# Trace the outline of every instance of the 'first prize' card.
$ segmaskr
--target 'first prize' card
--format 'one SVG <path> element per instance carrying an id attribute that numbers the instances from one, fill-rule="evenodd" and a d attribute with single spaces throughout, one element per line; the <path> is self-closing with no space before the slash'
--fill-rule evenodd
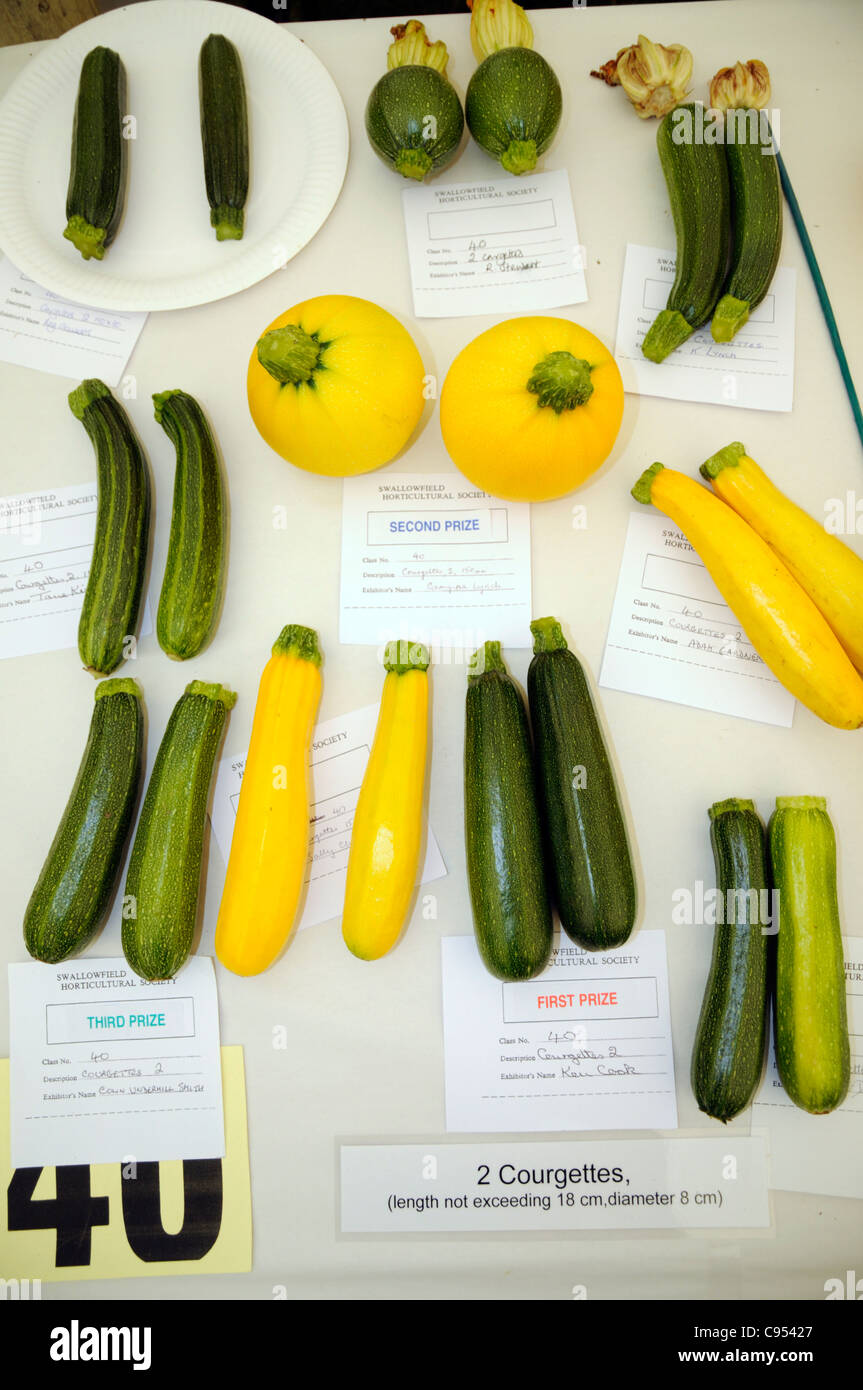
<path id="1" fill-rule="evenodd" d="M 54 965 L 33 962 L 10 964 L 11 1159 L 15 1167 L 109 1163 L 135 1159 L 140 1162 L 224 1157 L 225 1149 L 217 997 L 212 958 L 195 956 L 172 981 L 151 982 L 139 978 L 122 959 L 85 958 Z"/>
<path id="2" fill-rule="evenodd" d="M 544 972 L 529 981 L 503 982 L 492 977 L 482 963 L 473 937 L 445 937 L 442 941 L 447 1130 L 465 1132 L 529 1132 L 568 1130 L 677 1128 L 677 1115 L 664 932 L 640 931 L 632 941 L 613 951 L 587 952 L 562 938 Z"/>

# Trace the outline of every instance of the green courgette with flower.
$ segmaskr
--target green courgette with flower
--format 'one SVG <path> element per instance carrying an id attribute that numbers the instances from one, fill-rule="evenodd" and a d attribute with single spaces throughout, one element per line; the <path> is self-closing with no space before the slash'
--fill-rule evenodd
<path id="1" fill-rule="evenodd" d="M 469 81 L 464 111 L 470 132 L 477 144 L 511 174 L 522 175 L 534 169 L 538 159 L 552 143 L 562 114 L 562 94 L 559 80 L 548 62 L 533 48 L 533 31 L 524 9 L 510 0 L 468 0 L 472 10 L 470 32 L 473 51 L 479 65 Z"/>
<path id="2" fill-rule="evenodd" d="M 464 115 L 459 97 L 446 74 L 448 55 L 446 45 L 441 41 L 431 42 L 421 21 L 411 20 L 392 29 L 393 39 L 388 51 L 388 71 L 377 82 L 369 97 L 365 114 L 365 125 L 370 144 L 385 164 L 403 177 L 420 181 L 450 164 L 456 155 L 464 131 Z"/>
<path id="3" fill-rule="evenodd" d="M 719 71 L 710 83 L 710 108 L 724 112 L 724 147 L 730 178 L 733 236 L 731 263 L 721 296 L 712 314 L 711 335 L 716 342 L 729 342 L 749 318 L 751 311 L 766 297 L 778 264 L 782 241 L 783 212 L 781 187 L 772 131 L 761 113 L 771 94 L 767 67 L 757 59 Z"/>

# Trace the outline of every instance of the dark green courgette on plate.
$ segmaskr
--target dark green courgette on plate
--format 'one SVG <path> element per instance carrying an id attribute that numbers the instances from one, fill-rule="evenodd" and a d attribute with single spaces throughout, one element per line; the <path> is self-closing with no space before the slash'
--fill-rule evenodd
<path id="1" fill-rule="evenodd" d="M 775 925 L 769 921 L 769 873 L 764 828 L 752 800 L 730 798 L 709 807 L 711 841 L 722 910 L 717 917 L 711 963 L 694 1044 L 690 1081 L 700 1110 L 725 1123 L 749 1105 L 761 1079 L 765 1057 L 768 1013 L 769 951 Z"/>
<path id="2" fill-rule="evenodd" d="M 829 1113 L 844 1101 L 850 1082 L 850 1053 L 843 946 L 838 907 L 835 834 L 823 796 L 778 797 L 768 828 L 771 865 L 779 903 L 774 1024 L 777 1067 L 783 1087 L 796 1105 L 813 1114 Z"/>
<path id="3" fill-rule="evenodd" d="M 182 661 L 194 656 L 206 645 L 217 623 L 223 588 L 226 545 L 227 501 L 217 448 L 210 428 L 198 401 L 182 390 L 169 390 L 153 396 L 156 418 L 176 448 L 176 463 L 170 538 L 156 621 L 158 643 L 169 656 Z"/>
<path id="4" fill-rule="evenodd" d="M 635 921 L 637 900 L 634 872 L 626 827 L 611 764 L 585 673 L 575 654 L 568 650 L 559 622 L 552 617 L 533 621 L 534 653 L 528 672 L 528 694 L 541 804 L 554 899 L 562 925 L 571 938 L 589 951 L 619 946 L 629 938 Z"/>
<path id="5" fill-rule="evenodd" d="M 134 839 L 124 892 L 123 950 L 128 964 L 141 977 L 152 981 L 172 978 L 185 962 L 190 952 L 197 921 L 207 803 L 215 759 L 220 745 L 227 714 L 236 701 L 236 695 L 220 685 L 193 680 L 175 705 L 161 742 L 147 788 Z"/>
<path id="6" fill-rule="evenodd" d="M 101 259 L 114 238 L 122 216 L 125 198 L 127 173 L 127 144 L 122 131 L 126 94 L 125 68 L 118 54 L 104 46 L 90 50 L 83 61 L 75 110 L 71 149 L 71 163 L 66 205 L 67 224 L 64 234 L 86 259 Z"/>
<path id="7" fill-rule="evenodd" d="M 87 743 L 69 799 L 25 913 L 23 927 L 26 948 L 36 959 L 54 964 L 82 950 L 104 922 L 120 869 L 142 773 L 143 719 L 140 688 L 132 678 L 117 678 L 98 683 Z"/>
<path id="8" fill-rule="evenodd" d="M 128 654 L 137 629 L 148 554 L 150 510 L 150 482 L 145 456 L 125 411 L 101 380 L 84 380 L 68 397 L 70 408 L 86 429 L 97 455 L 98 497 L 94 545 L 78 631 L 78 650 L 86 668 L 96 675 L 110 674 Z"/>
<path id="9" fill-rule="evenodd" d="M 224 35 L 212 34 L 203 42 L 199 57 L 199 100 L 206 192 L 211 211 L 210 220 L 219 241 L 243 238 L 244 212 L 248 194 L 250 160 L 246 92 L 240 56 L 234 44 Z"/>
<path id="10" fill-rule="evenodd" d="M 505 669 L 498 642 L 488 642 L 473 657 L 468 676 L 464 760 L 466 861 L 475 933 L 481 957 L 490 973 L 503 980 L 524 980 L 540 972 L 550 959 L 553 927 L 544 869 L 543 848 L 531 753 L 530 733 L 522 694 Z"/>
<path id="11" fill-rule="evenodd" d="M 710 332 L 716 342 L 728 342 L 747 321 L 752 309 L 761 303 L 768 291 L 778 264 L 782 241 L 782 193 L 772 137 L 762 138 L 758 123 L 760 112 L 753 110 L 737 109 L 726 112 L 726 132 L 725 151 L 730 177 L 733 231 L 731 267 L 722 294 L 713 313 Z"/>
<path id="12" fill-rule="evenodd" d="M 718 300 L 727 271 L 731 245 L 730 195 L 728 169 L 723 146 L 695 139 L 696 128 L 703 114 L 695 102 L 676 107 L 663 118 L 657 132 L 658 151 L 667 186 L 677 241 L 676 275 L 665 307 L 653 322 L 642 345 L 644 356 L 660 363 L 710 317 Z"/>

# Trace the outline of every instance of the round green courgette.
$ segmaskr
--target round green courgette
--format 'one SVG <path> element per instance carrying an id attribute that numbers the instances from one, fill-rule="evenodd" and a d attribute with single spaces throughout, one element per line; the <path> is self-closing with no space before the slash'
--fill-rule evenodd
<path id="1" fill-rule="evenodd" d="M 535 789 L 529 728 L 522 694 L 503 665 L 499 642 L 488 642 L 473 657 L 468 677 L 464 759 L 466 860 L 475 934 L 482 959 L 490 972 L 502 980 L 523 980 L 540 973 L 550 958 L 553 927 L 545 876 L 541 829 Z"/>
<path id="2" fill-rule="evenodd" d="M 116 678 L 99 683 L 95 689 L 95 701 L 87 743 L 69 799 L 25 913 L 23 927 L 26 948 L 36 959 L 54 964 L 80 951 L 104 923 L 120 869 L 142 774 L 143 722 L 140 687 L 130 678 Z"/>
<path id="3" fill-rule="evenodd" d="M 489 54 L 472 74 L 466 94 L 465 111 L 467 125 L 476 143 L 512 174 L 520 175 L 531 171 L 554 137 L 561 118 L 562 94 L 558 78 L 546 60 L 535 50 L 513 45 Z"/>

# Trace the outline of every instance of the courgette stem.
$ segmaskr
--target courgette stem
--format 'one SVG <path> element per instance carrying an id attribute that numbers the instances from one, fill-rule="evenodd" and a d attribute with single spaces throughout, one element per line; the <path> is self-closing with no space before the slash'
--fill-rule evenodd
<path id="1" fill-rule="evenodd" d="M 401 175 L 421 182 L 432 167 L 433 161 L 425 150 L 406 147 L 399 150 L 394 162 L 395 171 Z"/>
<path id="2" fill-rule="evenodd" d="M 530 628 L 535 640 L 533 648 L 534 654 L 568 649 L 560 622 L 555 617 L 547 617 L 531 621 Z"/>
<path id="3" fill-rule="evenodd" d="M 210 218 L 212 227 L 216 230 L 217 240 L 242 239 L 244 228 L 244 210 L 225 204 L 220 204 L 211 210 Z"/>
<path id="4" fill-rule="evenodd" d="M 295 656 L 308 661 L 320 668 L 322 656 L 319 646 L 317 631 L 304 626 L 291 624 L 284 627 L 272 647 L 272 655 Z"/>
<path id="5" fill-rule="evenodd" d="M 129 677 L 119 677 L 100 681 L 96 686 L 94 693 L 94 700 L 119 693 L 126 693 L 134 696 L 138 699 L 142 699 L 142 691 L 137 681 Z"/>
<path id="6" fill-rule="evenodd" d="M 92 258 L 102 260 L 104 256 L 105 248 L 106 229 L 94 227 L 81 216 L 76 214 L 69 218 L 63 235 L 66 239 L 70 240 L 85 260 Z"/>
<path id="7" fill-rule="evenodd" d="M 631 490 L 631 495 L 640 503 L 648 505 L 652 502 L 651 493 L 653 481 L 659 472 L 663 470 L 664 466 L 661 462 L 655 462 L 648 469 L 644 471 Z"/>
<path id="8" fill-rule="evenodd" d="M 776 810 L 783 810 L 789 809 L 826 811 L 827 807 L 826 797 L 820 796 L 812 796 L 803 795 L 799 796 L 776 796 Z"/>
<path id="9" fill-rule="evenodd" d="M 506 667 L 501 654 L 501 643 L 497 641 L 488 641 L 471 656 L 468 668 L 468 684 L 472 685 L 484 674 L 490 671 L 496 671 L 506 674 Z"/>
<path id="10" fill-rule="evenodd" d="M 194 680 L 188 684 L 185 690 L 185 694 L 192 695 L 201 695 L 211 700 L 221 702 L 227 711 L 232 709 L 237 699 L 237 694 L 219 683 L 211 683 L 198 680 Z"/>
<path id="11" fill-rule="evenodd" d="M 500 158 L 501 165 L 509 172 L 515 175 L 521 175 L 534 169 L 537 161 L 537 145 L 535 140 L 517 141 L 513 140 Z"/>
<path id="12" fill-rule="evenodd" d="M 280 328 L 271 330 L 264 334 L 257 344 L 257 356 L 260 363 L 270 375 L 283 384 L 298 384 L 309 381 L 320 364 L 321 345 L 297 324 L 287 324 Z"/>
<path id="13" fill-rule="evenodd" d="M 383 660 L 383 664 L 386 671 L 401 675 L 413 670 L 425 671 L 430 663 L 429 653 L 424 644 L 402 640 L 394 640 L 386 644 Z"/>
<path id="14" fill-rule="evenodd" d="M 642 345 L 643 355 L 653 362 L 660 363 L 691 336 L 694 330 L 679 311 L 664 309 L 658 313 L 646 336 Z"/>
<path id="15" fill-rule="evenodd" d="M 727 812 L 738 811 L 749 811 L 754 812 L 756 808 L 753 800 L 732 797 L 712 804 L 707 812 L 711 821 Z"/>
<path id="16" fill-rule="evenodd" d="M 73 415 L 79 420 L 83 420 L 84 413 L 88 406 L 97 400 L 111 397 L 111 393 L 108 387 L 98 379 L 89 379 L 84 381 L 68 395 L 68 403 Z"/>
<path id="17" fill-rule="evenodd" d="M 549 353 L 536 364 L 525 386 L 529 393 L 537 395 L 539 407 L 551 407 L 556 415 L 586 403 L 592 395 L 594 388 L 590 378 L 591 364 L 568 351 L 564 350 Z"/>
<path id="18" fill-rule="evenodd" d="M 710 480 L 716 477 L 725 468 L 738 465 L 741 458 L 747 455 L 745 447 L 741 442 L 733 442 L 718 451 L 701 465 L 699 471 L 705 479 Z"/>
<path id="19" fill-rule="evenodd" d="M 748 301 L 740 300 L 729 294 L 725 294 L 718 302 L 711 323 L 711 333 L 714 341 L 721 343 L 730 342 L 738 331 L 748 322 L 751 306 Z"/>

